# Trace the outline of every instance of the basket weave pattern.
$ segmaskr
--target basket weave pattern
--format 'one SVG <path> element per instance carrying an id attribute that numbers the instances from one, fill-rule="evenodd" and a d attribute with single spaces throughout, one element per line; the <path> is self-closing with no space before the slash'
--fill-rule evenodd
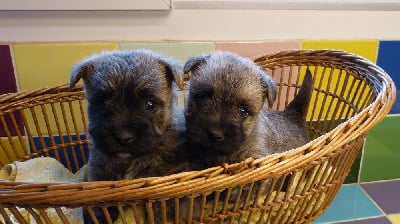
<path id="1" fill-rule="evenodd" d="M 307 223 L 315 219 L 326 210 L 339 189 L 364 141 L 368 131 L 387 115 L 395 99 L 395 87 L 389 76 L 380 68 L 363 58 L 346 52 L 331 50 L 295 50 L 254 57 L 255 62 L 261 66 L 279 82 L 278 100 L 272 109 L 279 110 L 284 108 L 290 101 L 298 90 L 301 76 L 307 66 L 313 74 L 314 89 L 312 99 L 308 111 L 308 127 L 313 140 L 304 146 L 282 153 L 259 159 L 249 159 L 237 164 L 227 164 L 200 171 L 186 172 L 164 177 L 154 177 L 120 181 L 88 182 L 70 184 L 62 183 L 25 183 L 0 181 L 0 222 L 12 223 L 11 216 L 20 223 L 28 223 L 21 213 L 28 212 L 37 223 L 52 223 L 46 212 L 48 208 L 54 208 L 60 223 L 71 223 L 62 208 L 85 208 L 117 206 L 120 213 L 121 223 L 131 223 L 130 219 L 137 223 L 154 223 L 154 206 L 161 205 L 162 218 L 173 217 L 167 221 L 177 223 L 179 218 L 179 206 L 188 206 L 188 222 L 199 223 Z M 3 95 L 0 98 L 0 132 L 2 136 L 0 143 L 0 150 L 3 154 L 0 166 L 19 160 L 27 160 L 41 156 L 51 156 L 63 162 L 69 170 L 76 171 L 85 163 L 88 155 L 86 106 L 82 86 L 71 90 L 66 85 Z M 175 205 L 174 211 L 165 209 L 170 202 Z M 196 207 L 196 200 L 202 202 Z"/>

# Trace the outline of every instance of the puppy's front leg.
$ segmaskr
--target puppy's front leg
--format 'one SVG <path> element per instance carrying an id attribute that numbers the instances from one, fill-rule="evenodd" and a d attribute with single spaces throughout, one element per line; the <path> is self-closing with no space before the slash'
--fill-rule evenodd
<path id="1" fill-rule="evenodd" d="M 114 161 L 108 157 L 104 154 L 98 151 L 92 151 L 92 153 L 88 163 L 88 181 L 102 181 L 117 180 L 121 179 L 122 174 L 120 172 L 123 165 Z M 115 221 L 118 217 L 118 210 L 116 206 L 112 206 L 105 209 L 108 211 L 103 211 L 103 209 L 99 207 L 95 207 L 92 209 L 95 217 L 98 223 L 103 224 L 107 224 L 107 217 L 105 212 L 108 212 L 109 219 L 111 219 L 111 222 Z M 84 209 L 83 213 L 84 219 L 84 224 L 93 224 L 97 222 L 95 222 L 87 209 Z"/>
<path id="2" fill-rule="evenodd" d="M 102 208 L 96 207 L 92 209 L 95 217 L 96 220 L 97 218 L 97 223 L 102 224 L 107 224 L 107 217 Z M 117 219 L 118 215 L 118 211 L 117 207 L 113 206 L 106 208 L 109 214 L 109 218 L 111 221 L 111 223 Z M 84 209 L 84 223 L 87 224 L 94 224 L 96 223 L 90 214 L 90 212 L 86 209 Z"/>

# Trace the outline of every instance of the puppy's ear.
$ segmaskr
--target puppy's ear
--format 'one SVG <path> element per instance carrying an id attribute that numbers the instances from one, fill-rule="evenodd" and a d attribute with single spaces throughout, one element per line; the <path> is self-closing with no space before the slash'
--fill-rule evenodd
<path id="1" fill-rule="evenodd" d="M 90 83 L 94 68 L 93 62 L 91 61 L 85 60 L 83 61 L 78 63 L 74 65 L 71 71 L 70 78 L 70 88 L 72 89 L 80 79 L 83 79 L 84 80 L 85 88 L 89 88 L 88 87 Z"/>
<path id="2" fill-rule="evenodd" d="M 312 93 L 313 85 L 312 74 L 308 67 L 305 76 L 303 80 L 302 85 L 299 90 L 299 91 L 295 97 L 289 104 L 286 109 L 286 110 L 290 110 L 295 111 L 305 119 L 310 101 Z"/>
<path id="3" fill-rule="evenodd" d="M 162 66 L 164 66 L 166 70 L 167 79 L 172 82 L 173 81 L 175 82 L 179 89 L 183 90 L 183 70 L 182 65 L 178 62 L 168 58 L 160 58 L 159 60 Z"/>
<path id="4" fill-rule="evenodd" d="M 261 69 L 260 70 L 259 75 L 261 78 L 262 87 L 263 87 L 264 96 L 268 101 L 269 108 L 270 107 L 272 107 L 276 99 L 277 91 L 277 85 L 276 83 L 266 72 Z"/>
<path id="5" fill-rule="evenodd" d="M 203 54 L 201 55 L 195 56 L 188 59 L 184 66 L 184 74 L 191 72 L 192 75 L 196 76 L 198 73 L 199 67 L 204 64 L 205 64 L 207 60 L 210 56 L 209 54 Z"/>

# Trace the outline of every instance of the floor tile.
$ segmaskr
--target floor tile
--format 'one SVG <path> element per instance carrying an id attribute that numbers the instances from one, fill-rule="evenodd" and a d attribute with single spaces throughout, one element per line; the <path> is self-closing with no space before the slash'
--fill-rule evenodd
<path id="1" fill-rule="evenodd" d="M 356 184 L 350 185 L 343 185 L 330 206 L 327 211 L 318 218 L 313 224 L 322 223 L 328 223 L 358 219 L 365 218 L 383 216 L 382 212 L 378 209 L 368 197 L 362 190 L 360 186 Z"/>
<path id="2" fill-rule="evenodd" d="M 400 132 L 400 116 L 387 116 L 386 118 L 370 130 L 366 140 L 361 173 L 361 182 L 367 182 L 400 178 L 400 139 L 397 134 Z"/>
<path id="3" fill-rule="evenodd" d="M 121 43 L 119 48 L 124 50 L 133 49 L 144 48 L 152 50 L 157 51 L 181 61 L 183 63 L 185 63 L 189 57 L 204 53 L 208 53 L 214 51 L 215 47 L 214 43 L 210 42 L 151 42 L 147 43 Z"/>
<path id="4" fill-rule="evenodd" d="M 395 83 L 396 84 L 397 92 L 400 92 L 400 77 L 399 73 L 400 69 L 400 59 L 398 56 L 398 54 L 400 50 L 400 41 L 380 41 L 379 46 L 379 50 L 378 55 L 377 64 L 385 70 L 391 77 Z M 392 108 L 390 113 L 400 113 L 400 97 L 397 97 L 396 101 Z"/>
<path id="5" fill-rule="evenodd" d="M 335 224 L 392 224 L 389 219 L 384 216 L 380 217 L 368 219 L 355 220 L 343 222 L 335 222 Z"/>
<path id="6" fill-rule="evenodd" d="M 300 49 L 301 43 L 300 41 L 276 41 L 272 42 L 216 42 L 215 44 L 217 50 L 230 51 L 245 57 L 253 57 L 265 54 L 267 54 L 279 51 L 287 50 Z"/>
<path id="7" fill-rule="evenodd" d="M 355 220 L 343 222 L 335 222 L 335 224 L 392 224 L 392 222 L 387 218 L 383 216 L 382 217 L 372 218 L 369 219 Z"/>
<path id="8" fill-rule="evenodd" d="M 393 215 L 388 215 L 388 217 L 392 223 L 393 224 L 400 224 L 400 214 L 395 214 Z"/>
<path id="9" fill-rule="evenodd" d="M 13 45 L 14 56 L 18 80 L 20 90 L 32 89 L 69 83 L 70 71 L 73 65 L 86 57 L 95 53 L 99 53 L 105 50 L 112 50 L 118 48 L 118 45 L 114 43 L 51 43 L 47 44 L 17 44 Z"/>
<path id="10" fill-rule="evenodd" d="M 394 180 L 390 181 L 386 181 L 373 183 L 366 183 L 361 185 L 365 190 L 371 197 L 380 207 L 386 214 L 391 214 L 400 213 L 400 180 Z"/>

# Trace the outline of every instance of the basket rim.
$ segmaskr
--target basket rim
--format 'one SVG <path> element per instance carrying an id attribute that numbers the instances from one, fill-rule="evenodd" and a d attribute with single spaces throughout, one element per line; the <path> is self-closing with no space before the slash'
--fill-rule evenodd
<path id="1" fill-rule="evenodd" d="M 117 199 L 130 200 L 141 200 L 145 198 L 156 199 L 173 187 L 181 187 L 181 191 L 174 196 L 193 194 L 200 189 L 205 192 L 200 185 L 206 186 L 209 181 L 216 183 L 213 188 L 226 187 L 239 176 L 263 178 L 257 172 L 261 171 L 268 172 L 268 176 L 279 175 L 285 171 L 273 172 L 280 168 L 289 167 L 293 170 L 300 168 L 305 164 L 329 153 L 340 145 L 347 144 L 365 136 L 369 129 L 382 120 L 388 113 L 394 103 L 396 96 L 396 89 L 394 83 L 390 77 L 384 70 L 367 59 L 351 53 L 339 50 L 325 49 L 322 50 L 295 50 L 281 51 L 270 54 L 260 55 L 252 58 L 256 61 L 263 60 L 269 60 L 273 62 L 278 58 L 287 57 L 315 57 L 320 55 L 337 59 L 350 61 L 374 73 L 375 77 L 365 77 L 371 86 L 376 82 L 380 82 L 381 88 L 373 101 L 362 110 L 327 133 L 320 136 L 300 147 L 281 153 L 274 154 L 258 159 L 250 158 L 239 163 L 221 165 L 198 171 L 192 171 L 160 177 L 150 177 L 131 180 L 109 181 L 99 181 L 75 183 L 41 183 L 19 182 L 0 181 L 0 203 L 4 204 L 11 203 L 23 203 L 29 201 L 30 206 L 32 203 L 61 204 L 83 204 L 90 203 L 91 195 L 98 194 L 100 188 L 105 196 L 102 200 L 109 202 Z M 57 86 L 0 95 L 0 103 L 49 93 L 55 93 L 69 89 L 69 84 Z M 82 91 L 82 85 L 70 91 Z M 129 192 L 130 196 L 122 195 L 117 192 Z M 293 162 L 301 159 L 302 164 Z M 72 197 L 70 190 L 75 191 Z M 300 65 L 307 65 L 306 61 Z M 157 195 L 154 189 L 159 190 Z"/>

